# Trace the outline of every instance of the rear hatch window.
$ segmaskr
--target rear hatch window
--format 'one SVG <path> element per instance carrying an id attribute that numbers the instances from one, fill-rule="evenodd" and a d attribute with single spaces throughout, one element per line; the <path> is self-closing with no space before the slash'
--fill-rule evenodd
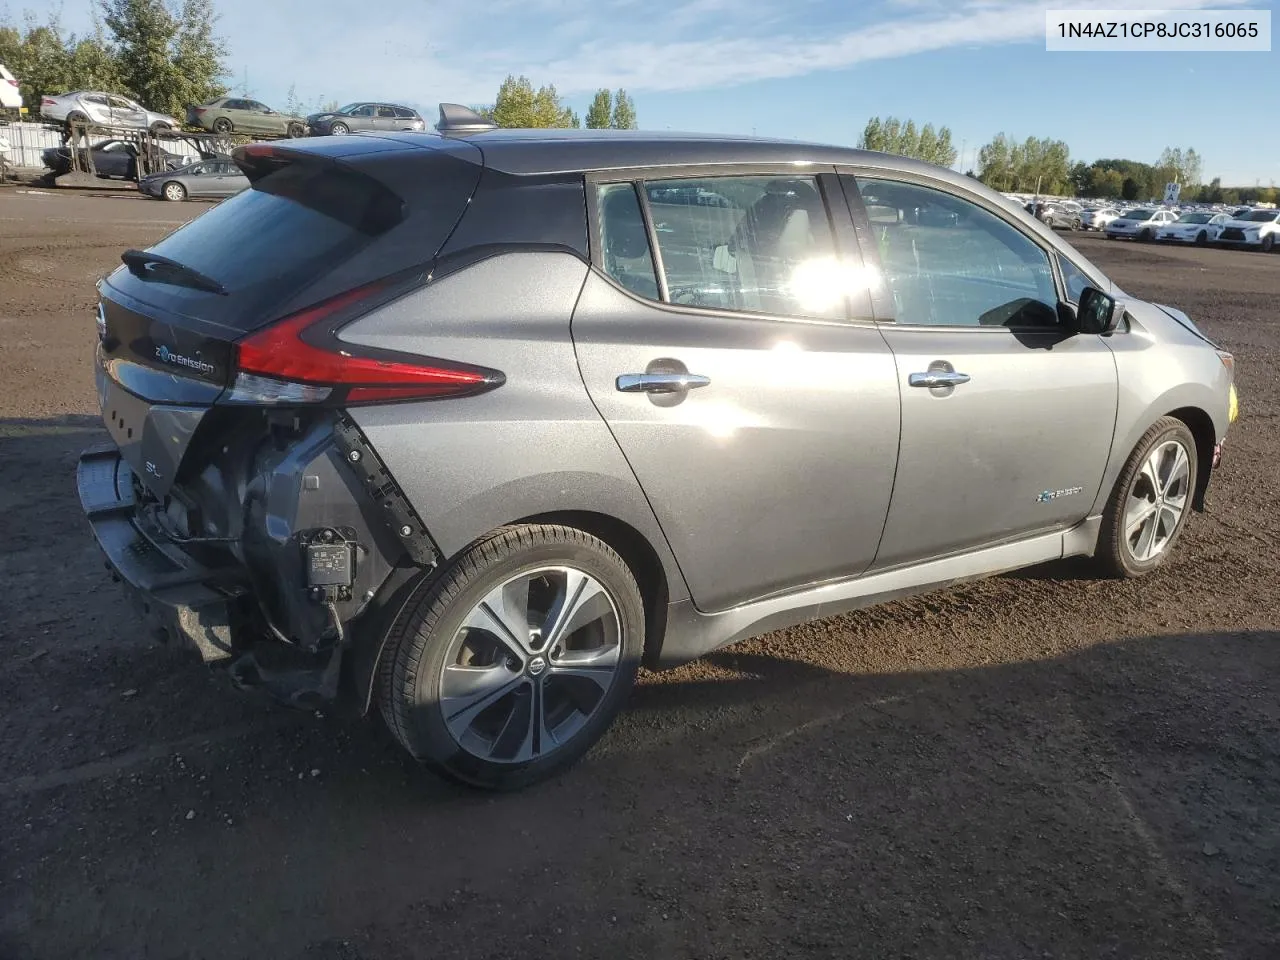
<path id="1" fill-rule="evenodd" d="M 210 318 L 245 332 L 268 320 L 270 307 L 397 224 L 403 219 L 404 202 L 381 183 L 358 173 L 324 165 L 286 163 L 260 177 L 250 188 L 216 206 L 147 250 L 174 261 L 219 283 L 225 291 L 223 305 L 198 288 L 138 295 L 150 299 L 171 296 L 183 301 L 199 301 Z"/>
<path id="2" fill-rule="evenodd" d="M 466 206 L 480 169 L 437 151 L 375 141 L 350 147 L 362 152 L 335 159 L 332 145 L 284 149 L 250 146 L 237 152 L 237 160 L 252 186 L 208 210 L 145 251 L 127 253 L 124 265 L 102 284 L 104 366 L 132 392 L 158 400 L 156 383 L 147 370 L 220 384 L 229 382 L 234 342 L 305 303 L 335 294 L 334 283 L 352 289 L 411 263 L 429 262 L 451 232 Z M 438 176 L 442 168 L 463 170 L 464 176 Z"/>

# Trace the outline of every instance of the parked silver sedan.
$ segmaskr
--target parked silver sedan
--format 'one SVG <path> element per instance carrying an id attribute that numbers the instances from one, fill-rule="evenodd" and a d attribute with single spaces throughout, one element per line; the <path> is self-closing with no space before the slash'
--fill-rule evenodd
<path id="1" fill-rule="evenodd" d="M 234 195 L 249 186 L 249 180 L 231 159 L 213 159 L 200 161 L 177 169 L 154 174 L 143 178 L 138 185 L 139 191 L 148 196 L 175 202 L 189 199 L 206 198 L 224 198 Z"/>

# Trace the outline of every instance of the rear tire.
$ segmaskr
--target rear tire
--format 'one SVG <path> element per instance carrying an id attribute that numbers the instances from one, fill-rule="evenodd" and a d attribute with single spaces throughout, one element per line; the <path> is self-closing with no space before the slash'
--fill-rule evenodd
<path id="1" fill-rule="evenodd" d="M 165 184 L 162 188 L 162 195 L 166 201 L 175 202 L 181 202 L 187 200 L 187 192 L 184 186 L 180 183 L 176 181 L 172 181 Z"/>
<path id="2" fill-rule="evenodd" d="M 379 664 L 377 693 L 380 710 L 392 734 L 409 753 L 438 772 L 468 785 L 495 790 L 519 789 L 550 777 L 580 759 L 609 727 L 632 690 L 644 645 L 644 607 L 635 578 L 623 560 L 604 542 L 580 530 L 558 525 L 520 525 L 503 528 L 469 547 L 446 568 L 425 583 L 392 628 Z M 571 612 L 566 622 L 556 615 L 567 607 Z"/>
<path id="3" fill-rule="evenodd" d="M 214 133 L 224 136 L 229 135 L 233 130 L 233 124 L 227 117 L 220 117 L 214 121 L 212 129 Z"/>
<path id="4" fill-rule="evenodd" d="M 1073 219 L 1069 225 L 1072 232 L 1078 232 L 1081 228 L 1081 221 L 1078 219 Z"/>
<path id="5" fill-rule="evenodd" d="M 1150 572 L 1164 563 L 1184 528 L 1197 482 L 1198 461 L 1194 437 L 1185 423 L 1173 417 L 1163 417 L 1151 426 L 1139 441 L 1121 473 L 1104 510 L 1100 534 L 1094 561 L 1101 573 L 1115 578 L 1134 578 Z"/>

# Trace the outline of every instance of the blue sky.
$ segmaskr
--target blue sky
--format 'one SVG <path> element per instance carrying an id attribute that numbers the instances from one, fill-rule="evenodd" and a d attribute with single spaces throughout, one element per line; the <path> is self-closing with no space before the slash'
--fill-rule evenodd
<path id="1" fill-rule="evenodd" d="M 625 87 L 634 96 L 642 128 L 745 133 L 852 144 L 871 115 L 892 115 L 951 127 L 965 166 L 973 165 L 976 148 L 999 132 L 1064 139 L 1077 160 L 1119 156 L 1153 162 L 1165 146 L 1195 147 L 1205 159 L 1205 175 L 1236 185 L 1280 183 L 1280 124 L 1266 106 L 1275 106 L 1280 53 L 1046 53 L 1043 10 L 1096 7 L 1236 8 L 1269 6 L 1237 0 L 1112 0 L 1108 2 L 1004 0 L 509 0 L 387 0 L 356 6 L 337 0 L 215 0 L 230 49 L 231 83 L 238 88 L 246 74 L 253 95 L 281 107 L 291 83 L 304 101 L 385 99 L 412 104 L 433 119 L 437 102 L 489 103 L 505 74 L 526 74 L 536 85 L 551 82 L 581 114 L 595 89 Z M 90 0 L 67 0 L 60 4 L 64 28 L 83 31 L 89 26 Z"/>

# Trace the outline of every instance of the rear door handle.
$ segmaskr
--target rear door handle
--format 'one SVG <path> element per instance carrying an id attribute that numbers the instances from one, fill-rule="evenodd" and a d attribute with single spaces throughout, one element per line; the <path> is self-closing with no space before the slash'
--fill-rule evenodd
<path id="1" fill-rule="evenodd" d="M 908 379 L 909 386 L 913 387 L 930 388 L 956 386 L 969 382 L 971 378 L 967 374 L 949 371 L 933 370 L 926 372 L 910 373 Z"/>
<path id="2" fill-rule="evenodd" d="M 616 380 L 616 389 L 621 392 L 674 393 L 710 385 L 710 377 L 688 373 L 646 373 L 619 375 Z"/>

